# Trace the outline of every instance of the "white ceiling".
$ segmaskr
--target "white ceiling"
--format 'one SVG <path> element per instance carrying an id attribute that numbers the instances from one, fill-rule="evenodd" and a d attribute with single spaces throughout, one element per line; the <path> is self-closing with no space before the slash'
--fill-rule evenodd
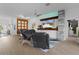
<path id="1" fill-rule="evenodd" d="M 55 4 L 57 3 L 52 3 L 48 6 L 45 6 L 45 3 L 15 3 L 17 4 L 13 3 L 8 3 L 10 4 L 6 3 L 2 4 L 4 3 L 1 4 L 0 2 L 0 15 L 12 16 L 13 17 L 20 15 L 29 16 L 33 16 L 35 12 L 35 9 L 37 9 L 36 13 L 37 12 L 43 14 L 44 13 L 55 10 L 64 9 L 72 8 L 77 7 L 79 6 L 79 4 L 67 4 L 69 3 L 65 4 L 67 3 L 60 4 L 62 3 L 59 3 Z"/>

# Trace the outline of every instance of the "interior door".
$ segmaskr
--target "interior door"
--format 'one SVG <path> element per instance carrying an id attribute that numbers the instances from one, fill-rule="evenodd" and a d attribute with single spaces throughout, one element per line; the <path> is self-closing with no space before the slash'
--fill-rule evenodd
<path id="1" fill-rule="evenodd" d="M 28 29 L 28 20 L 27 19 L 23 19 L 17 18 L 17 34 L 21 33 L 18 31 L 21 29 Z"/>

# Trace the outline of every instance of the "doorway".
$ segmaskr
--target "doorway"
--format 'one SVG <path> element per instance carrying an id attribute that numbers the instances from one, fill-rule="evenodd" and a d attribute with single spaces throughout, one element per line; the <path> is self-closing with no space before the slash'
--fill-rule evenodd
<path id="1" fill-rule="evenodd" d="M 68 20 L 68 36 L 75 36 L 76 35 L 76 31 L 78 26 L 78 20 L 72 19 L 74 20 Z"/>

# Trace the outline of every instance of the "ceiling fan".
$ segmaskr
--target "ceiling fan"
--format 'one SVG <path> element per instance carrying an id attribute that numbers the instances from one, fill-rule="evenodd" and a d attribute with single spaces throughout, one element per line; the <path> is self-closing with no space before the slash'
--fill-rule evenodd
<path id="1" fill-rule="evenodd" d="M 50 3 L 46 3 L 45 6 L 50 6 Z"/>

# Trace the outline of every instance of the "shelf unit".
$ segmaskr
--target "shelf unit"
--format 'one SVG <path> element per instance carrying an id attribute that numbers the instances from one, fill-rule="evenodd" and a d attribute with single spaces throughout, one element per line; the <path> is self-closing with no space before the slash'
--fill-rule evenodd
<path id="1" fill-rule="evenodd" d="M 28 19 L 25 19 L 17 18 L 17 34 L 19 34 L 21 29 L 28 29 Z"/>

